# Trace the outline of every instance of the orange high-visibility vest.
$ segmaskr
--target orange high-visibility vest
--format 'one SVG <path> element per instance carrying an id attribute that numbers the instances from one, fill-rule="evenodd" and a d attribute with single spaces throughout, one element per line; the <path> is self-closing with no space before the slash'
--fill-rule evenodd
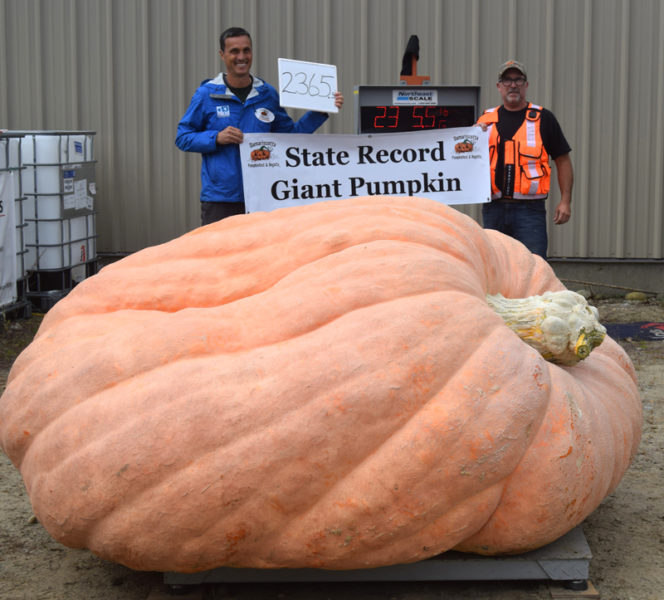
<path id="1" fill-rule="evenodd" d="M 500 141 L 496 124 L 498 120 L 498 107 L 488 109 L 478 118 L 478 123 L 486 123 L 489 127 L 489 144 L 491 173 L 492 199 L 509 198 L 526 200 L 547 198 L 550 187 L 550 174 L 549 157 L 542 143 L 540 128 L 542 107 L 529 102 L 524 121 L 511 140 L 504 140 L 504 174 L 503 191 L 499 190 L 495 182 L 495 173 L 498 157 L 498 145 Z"/>

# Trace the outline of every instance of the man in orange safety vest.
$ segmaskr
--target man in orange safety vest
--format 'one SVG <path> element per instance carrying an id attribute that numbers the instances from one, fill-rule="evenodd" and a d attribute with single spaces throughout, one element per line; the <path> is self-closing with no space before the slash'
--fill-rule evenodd
<path id="1" fill-rule="evenodd" d="M 556 165 L 557 177 L 561 197 L 554 214 L 554 224 L 565 224 L 571 216 L 571 195 L 573 183 L 573 169 L 569 154 L 571 149 L 556 118 L 552 112 L 526 100 L 528 85 L 526 70 L 522 63 L 510 59 L 499 68 L 497 85 L 503 104 L 485 111 L 478 120 L 478 124 L 490 133 L 489 141 L 491 172 L 491 202 L 484 204 L 482 208 L 483 224 L 485 228 L 498 230 L 519 240 L 534 253 L 546 258 L 548 245 L 545 201 L 549 193 L 551 176 L 550 157 Z"/>

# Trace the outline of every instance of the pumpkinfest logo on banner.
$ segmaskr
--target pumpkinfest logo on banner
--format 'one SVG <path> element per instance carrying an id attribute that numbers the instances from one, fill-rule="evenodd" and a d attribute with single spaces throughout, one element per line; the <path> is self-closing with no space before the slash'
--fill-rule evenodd
<path id="1" fill-rule="evenodd" d="M 246 208 L 247 212 L 268 211 L 278 208 L 367 195 L 388 195 L 425 197 L 448 204 L 472 204 L 488 202 L 490 198 L 490 171 L 487 133 L 476 127 L 389 134 L 343 135 L 246 133 L 240 148 Z"/>

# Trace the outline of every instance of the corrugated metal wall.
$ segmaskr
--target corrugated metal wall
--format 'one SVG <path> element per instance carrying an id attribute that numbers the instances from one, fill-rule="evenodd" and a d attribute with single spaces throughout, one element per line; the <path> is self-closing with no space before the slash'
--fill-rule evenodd
<path id="1" fill-rule="evenodd" d="M 411 33 L 419 36 L 421 49 L 418 73 L 430 76 L 433 85 L 482 85 L 482 107 L 498 104 L 495 69 L 507 57 L 525 61 L 530 76 L 529 98 L 555 111 L 570 142 L 575 170 L 574 211 L 570 224 L 551 227 L 550 255 L 560 257 L 644 259 L 664 257 L 664 7 L 661 0 L 0 0 L 0 129 L 79 129 L 96 131 L 99 252 L 125 252 L 162 242 L 199 225 L 199 156 L 178 151 L 173 144 L 176 126 L 198 82 L 219 72 L 218 36 L 226 26 L 239 25 L 251 30 L 254 40 L 254 71 L 275 84 L 278 57 L 337 64 L 346 107 L 320 130 L 329 134 L 354 132 L 352 92 L 355 85 L 397 85 L 404 47 Z M 477 219 L 478 208 L 467 209 Z"/>

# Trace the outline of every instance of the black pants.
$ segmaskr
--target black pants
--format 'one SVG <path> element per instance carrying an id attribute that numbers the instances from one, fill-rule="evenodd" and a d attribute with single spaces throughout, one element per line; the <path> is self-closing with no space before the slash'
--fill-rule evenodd
<path id="1" fill-rule="evenodd" d="M 206 225 L 234 215 L 245 213 L 245 206 L 244 202 L 201 202 L 201 224 Z"/>

